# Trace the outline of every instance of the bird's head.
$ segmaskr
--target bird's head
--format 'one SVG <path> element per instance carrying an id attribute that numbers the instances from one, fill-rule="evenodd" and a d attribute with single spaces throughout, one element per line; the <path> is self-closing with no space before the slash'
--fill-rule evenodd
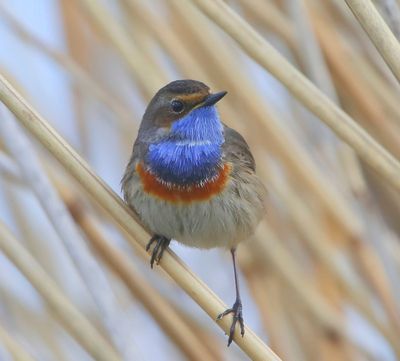
<path id="1" fill-rule="evenodd" d="M 145 160 L 146 166 L 163 181 L 184 184 L 195 182 L 201 182 L 217 175 L 221 165 L 222 152 L 221 148 L 224 141 L 223 126 L 220 120 L 215 105 L 227 92 L 221 92 L 212 94 L 207 86 L 200 82 L 192 80 L 179 80 L 170 83 L 158 91 L 151 101 L 145 112 L 139 132 L 139 139 L 148 145 L 148 150 Z"/>
<path id="2" fill-rule="evenodd" d="M 207 137 L 217 130 L 216 128 L 222 128 L 215 106 L 216 103 L 225 96 L 227 92 L 211 93 L 209 87 L 201 82 L 193 80 L 178 80 L 170 83 L 159 90 L 152 99 L 147 108 L 143 118 L 142 126 L 143 130 L 153 129 L 157 129 L 159 134 L 170 138 L 183 139 L 187 140 Z"/>

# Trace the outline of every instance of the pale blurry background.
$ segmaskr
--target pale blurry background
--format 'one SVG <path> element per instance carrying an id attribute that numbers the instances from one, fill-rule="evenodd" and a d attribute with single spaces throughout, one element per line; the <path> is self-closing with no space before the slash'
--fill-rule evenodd
<path id="1" fill-rule="evenodd" d="M 145 105 L 157 89 L 174 79 L 193 78 L 209 84 L 214 91 L 227 90 L 229 95 L 219 105 L 223 121 L 243 133 L 251 146 L 261 175 L 270 191 L 269 211 L 255 238 L 240 247 L 241 283 L 245 322 L 284 360 L 400 360 L 400 292 L 399 197 L 320 121 L 299 104 L 286 89 L 251 59 L 225 34 L 188 1 L 90 0 L 2 0 L 0 10 L 0 72 L 66 140 L 113 190 L 120 195 L 120 182 Z M 232 0 L 226 2 L 250 23 L 299 69 L 342 107 L 376 139 L 396 156 L 400 155 L 399 86 L 342 0 Z M 112 291 L 106 323 L 62 241 L 28 184 L 18 183 L 7 171 L 9 162 L 15 167 L 10 139 L 3 131 L 0 138 L 0 219 L 52 277 L 72 302 L 114 346 L 124 360 L 163 360 L 206 359 L 194 350 L 192 355 L 160 326 L 98 254 L 92 251 Z M 12 360 L 8 336 L 36 360 L 91 360 L 90 356 L 54 317 L 42 298 L 13 264 L 0 252 L 0 360 Z M 244 360 L 246 356 L 236 345 L 226 348 L 226 336 L 194 302 L 164 274 L 150 269 L 148 261 L 134 251 L 119 231 L 43 147 L 28 135 L 38 157 L 66 202 L 72 197 L 84 201 L 79 206 L 97 221 L 97 230 L 134 265 L 138 276 L 154 287 L 154 298 L 166 298 L 179 311 L 177 315 L 191 328 L 208 350 L 208 359 Z M 173 242 L 170 246 L 198 276 L 229 306 L 234 300 L 234 288 L 230 254 L 222 250 L 201 251 L 183 247 Z M 399 27 L 398 5 L 394 0 L 375 2 L 395 33 Z M 94 245 L 81 223 L 77 241 Z"/>

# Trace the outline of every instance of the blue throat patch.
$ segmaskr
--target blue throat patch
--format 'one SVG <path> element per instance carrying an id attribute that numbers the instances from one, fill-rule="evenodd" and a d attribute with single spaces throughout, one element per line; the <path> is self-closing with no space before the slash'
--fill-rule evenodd
<path id="1" fill-rule="evenodd" d="M 222 153 L 221 146 L 224 141 L 222 122 L 221 124 L 215 105 L 208 107 L 202 107 L 192 111 L 182 118 L 174 122 L 169 133 L 168 137 L 155 144 L 150 145 L 146 163 L 154 174 L 163 181 L 183 185 L 197 183 L 208 180 L 218 174 L 218 170 L 221 165 L 221 159 Z"/>

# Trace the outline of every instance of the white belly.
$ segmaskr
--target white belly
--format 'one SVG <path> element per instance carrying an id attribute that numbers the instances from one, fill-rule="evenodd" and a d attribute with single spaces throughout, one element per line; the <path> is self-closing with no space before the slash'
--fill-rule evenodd
<path id="1" fill-rule="evenodd" d="M 229 184 L 224 191 L 208 200 L 180 204 L 162 200 L 144 192 L 139 182 L 132 182 L 127 196 L 127 201 L 135 210 L 146 226 L 153 232 L 178 241 L 191 247 L 202 248 L 225 247 L 230 248 L 234 247 L 241 241 L 249 237 L 254 231 L 261 217 L 264 213 L 264 195 L 258 192 L 248 185 L 241 185 L 239 190 L 235 189 L 233 184 Z"/>

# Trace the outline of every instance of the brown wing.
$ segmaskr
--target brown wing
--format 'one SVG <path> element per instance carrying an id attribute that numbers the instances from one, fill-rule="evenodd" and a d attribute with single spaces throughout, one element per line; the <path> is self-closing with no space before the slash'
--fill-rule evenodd
<path id="1" fill-rule="evenodd" d="M 224 125 L 224 129 L 225 141 L 222 147 L 224 157 L 227 161 L 232 162 L 235 164 L 238 164 L 242 167 L 246 168 L 251 171 L 255 173 L 255 162 L 254 158 L 251 153 L 248 145 L 244 138 L 236 131 L 228 126 Z"/>
<path id="2" fill-rule="evenodd" d="M 135 143 L 134 143 L 131 156 L 129 161 L 126 167 L 125 172 L 121 181 L 121 188 L 123 192 L 124 199 L 127 201 L 127 188 L 129 187 L 129 183 L 132 182 L 136 174 L 136 165 L 139 160 L 144 158 L 148 148 L 148 144 L 140 141 L 136 139 Z"/>

